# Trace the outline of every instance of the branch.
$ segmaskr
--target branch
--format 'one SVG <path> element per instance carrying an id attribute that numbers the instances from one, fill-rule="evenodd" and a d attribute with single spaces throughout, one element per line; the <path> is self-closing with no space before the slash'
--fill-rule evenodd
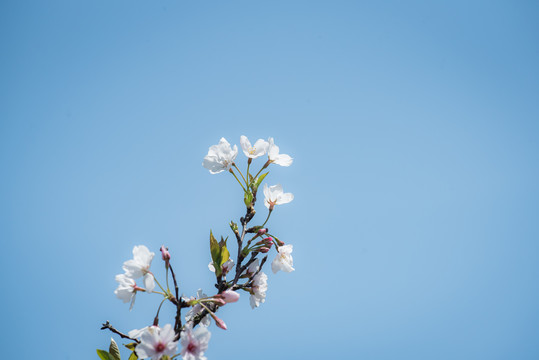
<path id="1" fill-rule="evenodd" d="M 107 319 L 106 323 L 102 324 L 101 330 L 103 330 L 107 329 L 123 338 L 129 339 L 136 342 L 136 343 L 140 343 L 140 340 L 135 339 L 128 336 L 114 328 L 112 325 L 111 326 L 109 322 Z"/>
<path id="2" fill-rule="evenodd" d="M 182 301 L 180 297 L 179 299 L 179 291 L 175 274 L 172 268 L 169 263 L 169 266 L 172 276 L 175 287 L 175 296 L 177 300 L 176 307 L 176 312 L 174 330 L 177 336 L 178 335 L 179 335 L 181 327 L 182 327 L 181 320 L 181 315 Z"/>

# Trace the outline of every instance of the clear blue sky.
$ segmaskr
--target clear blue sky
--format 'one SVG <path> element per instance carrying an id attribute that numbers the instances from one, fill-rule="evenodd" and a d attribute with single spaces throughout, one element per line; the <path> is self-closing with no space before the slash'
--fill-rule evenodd
<path id="1" fill-rule="evenodd" d="M 184 294 L 212 290 L 208 245 L 209 229 L 226 236 L 228 222 L 243 215 L 241 192 L 230 175 L 210 175 L 200 164 L 209 147 L 222 136 L 239 145 L 240 134 L 254 139 L 271 137 L 296 160 L 291 168 L 275 168 L 268 177 L 269 184 L 281 183 L 296 199 L 278 209 L 269 223 L 272 230 L 294 246 L 295 273 L 270 275 L 267 301 L 252 311 L 246 297 L 219 312 L 230 328 L 226 332 L 212 326 L 213 337 L 207 354 L 210 360 L 242 359 L 539 359 L 539 220 L 539 7 L 534 1 L 377 1 L 103 1 L 47 1 L 3 1 L 0 5 L 0 231 L 3 284 L 1 303 L 3 358 L 96 359 L 95 348 L 106 348 L 111 334 L 98 330 L 105 319 L 124 330 L 142 327 L 152 319 L 157 299 L 139 295 L 133 312 L 114 296 L 115 278 L 134 245 L 145 244 L 156 252 L 163 242 L 170 247 Z"/>

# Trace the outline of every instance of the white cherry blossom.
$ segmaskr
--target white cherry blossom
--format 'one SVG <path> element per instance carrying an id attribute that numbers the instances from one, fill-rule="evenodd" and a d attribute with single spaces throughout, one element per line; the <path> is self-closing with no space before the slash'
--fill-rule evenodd
<path id="1" fill-rule="evenodd" d="M 268 142 L 262 139 L 257 140 L 253 146 L 245 135 L 240 136 L 240 144 L 245 155 L 252 159 L 262 156 L 266 154 L 269 146 Z"/>
<path id="2" fill-rule="evenodd" d="M 221 138 L 219 144 L 213 145 L 209 148 L 208 154 L 204 157 L 202 165 L 209 170 L 211 174 L 215 174 L 219 173 L 223 171 L 227 171 L 231 168 L 238 153 L 238 149 L 235 144 L 232 149 L 228 142 L 225 138 Z"/>
<path id="3" fill-rule="evenodd" d="M 277 273 L 280 269 L 281 270 L 288 273 L 294 271 L 293 264 L 293 259 L 291 255 L 293 249 L 293 245 L 287 244 L 289 245 L 280 246 L 278 249 L 278 253 L 272 263 L 272 269 L 273 273 Z"/>
<path id="4" fill-rule="evenodd" d="M 257 257 L 249 266 L 246 271 L 248 276 L 250 276 L 257 272 L 259 268 L 259 260 Z"/>
<path id="5" fill-rule="evenodd" d="M 181 347 L 182 345 L 181 355 L 183 360 L 204 360 L 208 359 L 204 356 L 204 352 L 207 350 L 211 334 L 206 327 L 199 327 L 193 331 L 191 327 L 187 326 L 185 330 L 181 334 Z"/>
<path id="6" fill-rule="evenodd" d="M 251 288 L 250 304 L 253 309 L 259 306 L 260 304 L 265 302 L 267 287 L 267 280 L 268 278 L 266 274 L 262 272 L 260 272 L 254 277 L 253 281 L 252 290 Z"/>
<path id="7" fill-rule="evenodd" d="M 282 166 L 289 166 L 292 164 L 293 160 L 289 155 L 285 154 L 279 154 L 279 148 L 278 146 L 274 144 L 274 140 L 271 136 L 268 140 L 268 157 L 270 162 Z"/>
<path id="8" fill-rule="evenodd" d="M 141 334 L 141 342 L 137 345 L 135 350 L 137 355 L 141 359 L 151 358 L 153 360 L 159 360 L 165 355 L 171 357 L 176 353 L 178 341 L 174 341 L 175 334 L 171 324 L 166 324 L 162 329 L 154 326 L 148 328 Z"/>
<path id="9" fill-rule="evenodd" d="M 134 329 L 128 332 L 128 336 L 134 339 L 139 339 L 144 332 L 148 329 L 148 326 L 145 327 L 140 329 Z"/>
<path id="10" fill-rule="evenodd" d="M 234 266 L 234 262 L 231 258 L 225 262 L 222 266 L 222 273 L 226 275 Z M 215 272 L 215 267 L 213 263 L 213 261 L 211 261 L 208 265 L 208 267 L 211 272 Z"/>
<path id="11" fill-rule="evenodd" d="M 133 247 L 133 259 L 127 261 L 123 263 L 123 268 L 127 276 L 133 278 L 131 279 L 136 279 L 143 276 L 143 281 L 147 292 L 152 292 L 155 287 L 154 277 L 149 270 L 152 260 L 155 254 L 149 250 L 145 245 L 141 245 Z"/>
<path id="12" fill-rule="evenodd" d="M 275 205 L 280 205 L 285 204 L 290 202 L 294 199 L 294 195 L 291 193 L 283 193 L 282 185 L 279 184 L 268 187 L 265 183 L 263 191 L 265 198 L 264 203 L 266 207 L 272 210 Z"/>
<path id="13" fill-rule="evenodd" d="M 134 305 L 137 288 L 135 281 L 131 278 L 124 274 L 120 274 L 115 276 L 115 280 L 119 283 L 118 288 L 114 291 L 115 295 L 125 303 L 131 302 L 130 307 L 130 311 Z"/>
<path id="14" fill-rule="evenodd" d="M 199 304 L 197 304 L 190 308 L 190 309 L 186 315 L 185 318 L 186 322 L 191 320 L 200 312 L 204 310 L 204 308 Z M 204 293 L 203 292 L 201 288 L 197 292 L 196 297 L 192 297 L 188 299 L 184 300 L 187 301 L 204 298 L 209 297 Z M 207 327 L 210 325 L 211 321 L 210 315 L 208 314 L 200 321 L 199 325 Z"/>

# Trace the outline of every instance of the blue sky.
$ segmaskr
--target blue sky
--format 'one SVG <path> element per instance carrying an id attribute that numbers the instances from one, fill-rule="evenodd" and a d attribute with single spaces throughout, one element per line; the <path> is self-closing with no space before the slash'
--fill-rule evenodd
<path id="1" fill-rule="evenodd" d="M 274 137 L 281 150 L 296 159 L 290 168 L 272 168 L 267 182 L 282 184 L 296 199 L 273 213 L 269 229 L 294 247 L 295 273 L 270 275 L 266 303 L 252 311 L 247 296 L 218 312 L 230 329 L 225 332 L 213 326 L 208 359 L 323 359 L 327 358 L 398 359 L 533 359 L 539 358 L 539 273 L 537 231 L 539 203 L 539 107 L 539 7 L 532 1 L 376 2 L 335 1 L 4 1 L 0 6 L 0 120 L 0 218 L 1 260 L 5 270 L 1 304 L 3 357 L 12 358 L 96 359 L 95 348 L 106 348 L 111 334 L 98 330 L 105 319 L 126 331 L 151 323 L 158 297 L 139 296 L 133 312 L 114 296 L 115 276 L 135 245 L 144 244 L 156 252 L 163 243 L 169 246 L 184 295 L 193 295 L 199 287 L 210 293 L 208 233 L 228 235 L 227 223 L 243 214 L 241 189 L 228 174 L 210 175 L 200 164 L 209 147 L 223 137 L 239 145 L 240 134 L 252 139 Z M 160 317 L 164 323 L 173 314 L 169 306 Z M 259 203 L 259 222 L 263 222 L 266 210 Z"/>

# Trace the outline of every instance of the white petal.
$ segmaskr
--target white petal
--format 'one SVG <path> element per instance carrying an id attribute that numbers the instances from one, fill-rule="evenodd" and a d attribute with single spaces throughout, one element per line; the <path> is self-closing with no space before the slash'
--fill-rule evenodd
<path id="1" fill-rule="evenodd" d="M 245 155 L 249 157 L 249 153 L 251 146 L 251 144 L 247 137 L 243 135 L 241 135 L 240 140 L 240 144 L 243 151 Z"/>
<path id="2" fill-rule="evenodd" d="M 289 155 L 284 154 L 280 154 L 275 157 L 274 163 L 281 166 L 289 166 L 292 164 L 293 160 Z"/>
<path id="3" fill-rule="evenodd" d="M 144 276 L 144 284 L 147 292 L 150 293 L 154 290 L 155 286 L 154 277 L 152 274 L 148 273 Z"/>
<path id="4" fill-rule="evenodd" d="M 294 195 L 291 193 L 282 193 L 277 200 L 276 204 L 279 205 L 285 204 L 290 202 L 294 199 Z"/>

